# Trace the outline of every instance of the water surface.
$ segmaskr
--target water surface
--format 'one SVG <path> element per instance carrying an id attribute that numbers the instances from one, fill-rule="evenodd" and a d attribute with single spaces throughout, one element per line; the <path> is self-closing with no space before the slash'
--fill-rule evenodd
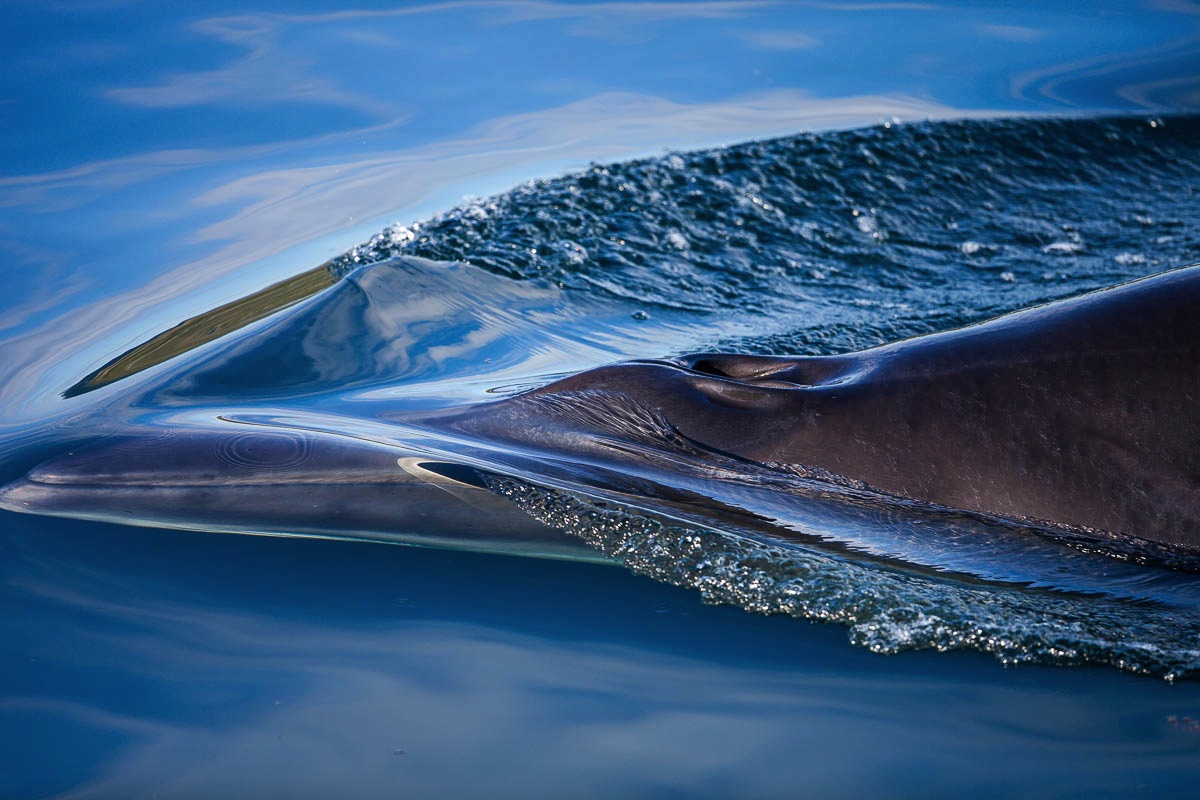
<path id="1" fill-rule="evenodd" d="M 261 429 L 364 441 L 380 451 L 473 467 L 512 514 L 560 534 L 568 560 L 336 541 L 208 533 L 3 513 L 0 732 L 13 765 L 0 771 L 0 796 L 175 796 L 793 796 L 801 785 L 813 795 L 1189 796 L 1200 773 L 1200 637 L 1194 564 L 1161 552 L 1071 538 L 927 508 L 896 507 L 809 474 L 699 461 L 664 445 L 653 419 L 631 415 L 641 466 L 615 469 L 611 452 L 551 460 L 554 449 L 454 438 L 404 421 L 439 408 L 490 401 L 605 362 L 715 349 L 768 353 L 833 353 L 938 330 L 1198 261 L 1195 190 L 1200 171 L 1194 16 L 1175 6 L 986 7 L 507 3 L 332 9 L 316 3 L 297 8 L 8 7 L 3 93 L 14 122 L 1 131 L 0 242 L 12 266 L 0 317 L 0 478 L 13 481 L 44 460 L 124 436 Z M 428 528 L 305 531 L 268 513 L 242 529 L 461 545 Z M 191 528 L 239 529 L 226 518 Z"/>

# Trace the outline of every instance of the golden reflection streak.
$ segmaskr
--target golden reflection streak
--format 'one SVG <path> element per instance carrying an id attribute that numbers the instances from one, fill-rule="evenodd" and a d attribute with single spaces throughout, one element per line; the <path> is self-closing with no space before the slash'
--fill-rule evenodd
<path id="1" fill-rule="evenodd" d="M 334 284 L 339 279 L 326 263 L 246 296 L 185 320 L 116 357 L 63 392 L 63 397 L 74 397 L 110 384 L 150 368 L 248 325 L 316 294 Z"/>

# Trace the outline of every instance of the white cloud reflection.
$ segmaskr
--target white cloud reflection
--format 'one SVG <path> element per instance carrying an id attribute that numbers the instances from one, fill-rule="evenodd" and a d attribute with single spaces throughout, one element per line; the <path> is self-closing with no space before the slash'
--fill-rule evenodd
<path id="1" fill-rule="evenodd" d="M 327 105 L 355 110 L 376 118 L 397 111 L 379 100 L 342 86 L 319 70 L 310 56 L 280 45 L 282 38 L 297 31 L 346 23 L 360 25 L 399 24 L 402 19 L 457 14 L 461 25 L 503 26 L 552 21 L 564 23 L 562 34 L 626 44 L 651 38 L 651 25 L 688 20 L 739 20 L 788 5 L 777 0 L 701 0 L 697 2 L 608 2 L 574 3 L 545 0 L 452 0 L 443 2 L 379 9 L 350 9 L 309 13 L 257 13 L 213 17 L 194 22 L 190 28 L 199 35 L 244 52 L 219 68 L 168 75 L 156 84 L 110 88 L 104 95 L 117 102 L 144 108 L 165 109 L 224 103 L 255 107 L 290 102 Z M 818 41 L 801 32 L 765 30 L 748 35 L 752 47 L 774 50 L 794 50 L 814 47 Z M 938 7 L 922 3 L 833 3 L 811 2 L 797 4 L 816 9 L 847 12 L 930 11 Z M 373 40 L 373 44 L 397 43 L 396 37 L 380 30 Z M 371 38 L 369 30 L 361 27 L 353 35 Z M 441 45 L 443 50 L 454 46 L 451 40 Z"/>
<path id="2" fill-rule="evenodd" d="M 1007 41 L 1027 43 L 1036 41 L 1047 36 L 1047 31 L 1037 28 L 1007 24 L 985 24 L 979 26 L 980 32 L 987 36 Z"/>
<path id="3" fill-rule="evenodd" d="M 571 23 L 563 32 L 569 35 L 624 41 L 643 38 L 646 25 L 683 19 L 731 19 L 778 4 L 759 0 L 707 0 L 703 2 L 654 2 L 562 3 L 533 0 L 497 3 L 486 0 L 462 0 L 377 10 L 347 10 L 301 14 L 244 14 L 204 19 L 190 26 L 196 33 L 245 52 L 220 68 L 170 75 L 155 85 L 118 87 L 104 92 L 109 99 L 127 105 L 154 109 L 177 108 L 222 103 L 255 107 L 288 102 L 327 105 L 355 110 L 375 118 L 399 111 L 390 104 L 343 87 L 317 70 L 311 57 L 280 46 L 280 39 L 294 30 L 340 23 L 376 23 L 407 18 L 470 11 L 474 16 L 458 24 L 508 25 L 539 21 L 563 21 Z"/>
<path id="4" fill-rule="evenodd" d="M 548 0 L 508 0 L 502 3 L 491 0 L 452 0 L 445 2 L 394 8 L 369 10 L 351 9 L 310 14 L 276 14 L 255 16 L 294 23 L 319 24 L 349 20 L 358 21 L 427 15 L 440 12 L 473 11 L 486 12 L 491 25 L 531 21 L 573 19 L 608 22 L 628 21 L 624 24 L 636 25 L 648 22 L 690 18 L 699 19 L 725 19 L 742 16 L 757 10 L 784 5 L 780 0 L 701 0 L 697 2 L 595 2 L 589 3 L 555 2 Z"/>
<path id="5" fill-rule="evenodd" d="M 117 184 L 125 185 L 176 168 L 182 160 L 250 161 L 245 173 L 197 195 L 193 214 L 208 214 L 208 208 L 232 206 L 236 211 L 195 234 L 201 242 L 223 242 L 204 257 L 167 268 L 144 285 L 65 315 L 34 332 L 8 340 L 0 398 L 7 411 L 16 412 L 18 399 L 45 414 L 45 401 L 111 357 L 183 319 L 315 264 L 291 262 L 286 272 L 243 274 L 238 271 L 318 239 L 353 230 L 364 221 L 411 221 L 412 210 L 456 186 L 471 194 L 497 190 L 497 175 L 507 184 L 583 166 L 590 161 L 634 157 L 672 148 L 699 147 L 774 135 L 866 124 L 893 117 L 915 119 L 998 115 L 993 111 L 966 112 L 930 101 L 902 95 L 872 95 L 827 99 L 796 90 L 777 90 L 742 95 L 710 103 L 686 104 L 648 95 L 608 93 L 542 111 L 504 116 L 479 125 L 457 138 L 338 161 L 316 158 L 285 169 L 256 169 L 254 148 L 179 154 L 174 151 L 84 165 L 68 170 L 21 177 L 18 198 L 27 203 L 49 202 L 66 194 L 100 196 Z M 202 307 L 180 298 L 203 289 L 208 291 Z M 58 352 L 63 358 L 48 366 L 42 354 Z M 350 233 L 338 249 L 355 244 Z M 226 280 L 238 272 L 240 281 Z"/>
<path id="6" fill-rule="evenodd" d="M 985 778 L 992 792 L 1019 795 L 1031 785 L 1070 785 L 1085 794 L 1115 780 L 1104 767 L 1115 749 L 1175 778 L 1195 773 L 1192 749 L 1170 744 L 1129 751 L 1128 726 L 1141 730 L 1179 707 L 1178 687 L 1127 676 L 1030 667 L 1014 672 L 961 653 L 881 658 L 855 652 L 817 627 L 747 615 L 730 621 L 721 610 L 684 617 L 636 610 L 650 595 L 613 594 L 613 627 L 591 618 L 595 608 L 566 609 L 542 632 L 528 632 L 525 620 L 461 609 L 397 607 L 364 620 L 343 611 L 291 613 L 269 601 L 258 607 L 221 607 L 205 594 L 192 599 L 153 596 L 154 585 L 51 562 L 53 575 L 21 577 L 13 586 L 55 607 L 83 612 L 74 625 L 57 625 L 54 640 L 79 649 L 78 666 L 98 668 L 94 703 L 14 695 L 0 703 L 0 713 L 38 713 L 43 730 L 88 730 L 121 743 L 88 765 L 90 776 L 58 798 L 459 797 L 798 796 L 879 796 L 913 780 L 933 795 L 956 795 L 981 781 L 979 759 L 1001 753 L 1007 768 Z M 524 586 L 530 603 L 553 602 L 569 585 L 541 574 Z M 608 567 L 589 572 L 590 598 L 603 593 Z M 123 695 L 132 686 L 166 701 L 148 705 Z M 444 589 L 427 597 L 450 597 L 456 578 L 447 562 Z M 768 636 L 795 637 L 771 649 Z M 628 625 L 643 612 L 656 620 Z M 929 671 L 931 657 L 944 667 Z"/>
<path id="7" fill-rule="evenodd" d="M 740 36 L 751 48 L 761 50 L 804 50 L 816 47 L 821 44 L 820 40 L 813 36 L 802 31 L 775 30 L 746 31 Z"/>
<path id="8" fill-rule="evenodd" d="M 157 150 L 129 156 L 98 160 L 48 172 L 0 177 L 0 207 L 25 207 L 36 213 L 49 213 L 72 209 L 100 199 L 109 198 L 115 192 L 160 178 L 198 168 L 217 168 L 226 165 L 264 160 L 271 156 L 338 144 L 343 141 L 388 131 L 406 123 L 409 117 L 402 115 L 381 124 L 300 139 L 276 141 L 269 144 L 214 148 L 188 148 Z"/>
<path id="9" fill-rule="evenodd" d="M 340 228 L 345 217 L 370 217 L 395 204 L 396 186 L 403 186 L 410 204 L 430 195 L 438 186 L 525 163 L 555 162 L 581 166 L 587 161 L 646 154 L 648 141 L 670 148 L 693 147 L 756 136 L 766 136 L 813 128 L 829 128 L 869 123 L 893 116 L 912 120 L 957 115 L 950 107 L 901 96 L 866 96 L 827 101 L 793 89 L 752 94 L 717 103 L 685 104 L 646 95 L 607 93 L 545 111 L 508 116 L 480 125 L 456 139 L 354 161 L 259 173 L 231 182 L 199 196 L 200 204 L 241 204 L 242 211 L 200 232 L 201 239 L 243 239 L 264 224 L 290 240 L 302 234 L 324 234 Z M 328 209 L 339 209 L 335 218 Z"/>
<path id="10" fill-rule="evenodd" d="M 818 716 L 827 701 L 818 688 L 842 681 L 826 675 L 801 688 L 794 677 L 585 642 L 558 642 L 465 624 L 430 624 L 366 633 L 300 630 L 260 620 L 255 635 L 257 646 L 215 654 L 180 648 L 175 664 L 154 651 L 151 662 L 175 676 L 202 671 L 232 680 L 263 681 L 265 669 L 277 671 L 277 699 L 247 703 L 238 719 L 207 725 L 199 720 L 156 726 L 147 720 L 126 751 L 95 779 L 61 795 L 65 798 L 226 796 L 365 797 L 397 792 L 416 797 L 525 796 L 613 797 L 671 784 L 693 793 L 715 782 L 742 794 L 788 795 L 795 769 L 772 769 L 772 764 L 798 763 L 790 748 L 813 748 L 823 736 L 845 741 L 869 708 L 866 699 L 853 702 L 840 731 L 804 729 L 803 719 Z"/>
<path id="11" fill-rule="evenodd" d="M 110 100 L 129 105 L 150 108 L 176 108 L 222 102 L 242 103 L 256 108 L 275 103 L 295 102 L 339 106 L 375 116 L 397 110 L 378 97 L 369 97 L 338 87 L 335 82 L 312 73 L 308 59 L 277 46 L 278 23 L 269 17 L 244 16 L 203 20 L 194 24 L 195 30 L 224 44 L 245 49 L 244 55 L 217 69 L 173 75 L 154 86 L 113 88 L 105 93 Z"/>
<path id="12" fill-rule="evenodd" d="M 1073 104 L 1064 88 L 1072 84 L 1104 78 L 1114 96 L 1144 104 L 1148 108 L 1171 106 L 1187 108 L 1185 104 L 1159 97 L 1150 98 L 1146 92 L 1127 94 L 1132 87 L 1148 87 L 1148 82 L 1137 80 L 1148 71 L 1157 73 L 1176 61 L 1184 68 L 1179 74 L 1191 76 L 1195 71 L 1189 68 L 1200 54 L 1200 36 L 1193 34 L 1166 43 L 1135 51 L 1117 52 L 1024 72 L 1015 76 L 1010 83 L 1013 97 L 1024 100 L 1036 96 L 1069 106 Z M 1161 88 L 1173 88 L 1173 81 L 1166 84 Z"/>

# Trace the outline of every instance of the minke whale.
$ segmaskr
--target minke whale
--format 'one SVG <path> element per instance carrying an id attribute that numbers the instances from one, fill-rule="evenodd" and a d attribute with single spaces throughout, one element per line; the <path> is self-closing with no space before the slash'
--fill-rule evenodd
<path id="1" fill-rule="evenodd" d="M 603 439 L 605 464 L 638 449 L 618 446 L 640 426 L 661 426 L 656 448 L 686 448 L 687 457 L 773 468 L 794 466 L 878 493 L 986 515 L 1145 540 L 1191 551 L 1200 549 L 1200 270 L 1196 265 L 1012 313 L 978 324 L 839 355 L 787 357 L 702 353 L 667 359 L 628 361 L 584 371 L 512 398 L 448 409 L 379 415 L 411 434 L 400 443 L 338 435 L 336 422 L 304 432 L 265 428 L 234 420 L 198 429 L 126 435 L 49 461 L 0 491 L 0 505 L 11 510 L 220 530 L 363 536 L 404 542 L 423 529 L 441 530 L 451 544 L 510 551 L 515 541 L 540 554 L 578 556 L 579 546 L 513 509 L 482 480 L 490 453 L 517 453 L 523 465 L 589 460 Z M 644 423 L 630 424 L 627 409 L 650 409 Z"/>
<path id="2" fill-rule="evenodd" d="M 587 371 L 490 407 L 447 412 L 443 423 L 464 431 L 500 432 L 541 425 L 529 410 L 537 398 L 601 396 L 612 410 L 637 406 L 657 409 L 682 437 L 711 451 L 755 462 L 814 468 L 881 493 L 989 515 L 1131 537 L 1195 550 L 1200 544 L 1200 268 L 1193 266 L 998 317 L 975 325 L 834 356 L 781 357 L 704 353 L 668 360 L 626 362 Z"/>
<path id="3" fill-rule="evenodd" d="M 0 507 L 14 511 L 116 523 L 204 531 L 360 540 L 587 560 L 600 557 L 580 543 L 538 523 L 486 489 L 470 470 L 394 444 L 384 444 L 359 436 L 346 436 L 260 424 L 231 418 L 166 430 L 133 430 L 45 462 L 22 479 L 0 488 Z"/>

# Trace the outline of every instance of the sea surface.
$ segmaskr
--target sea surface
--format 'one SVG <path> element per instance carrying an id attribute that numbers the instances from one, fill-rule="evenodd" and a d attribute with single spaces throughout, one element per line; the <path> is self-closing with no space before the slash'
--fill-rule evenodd
<path id="1" fill-rule="evenodd" d="M 0 512 L 0 797 L 858 797 L 863 796 L 1192 797 L 1200 774 L 1200 558 L 1164 548 L 886 499 L 817 471 L 720 459 L 682 446 L 653 408 L 598 415 L 583 398 L 560 409 L 591 449 L 570 448 L 543 429 L 474 438 L 418 423 L 448 409 L 498 401 L 597 365 L 704 351 L 827 355 L 947 329 L 1200 261 L 1200 19 L 1187 4 L 969 5 L 505 2 L 341 7 L 320 3 L 171 9 L 130 4 L 2 7 L 9 62 L 0 71 L 7 123 L 0 131 L 0 247 L 11 265 L 0 309 L 0 485 L 99 453 L 78 493 L 59 477 L 45 511 L 83 518 Z M 402 510 L 359 488 L 332 511 L 320 458 L 353 445 L 440 487 Z M 176 492 L 217 458 L 237 480 L 204 477 L 198 493 Z M 255 482 L 267 468 L 302 488 L 285 496 Z M 121 487 L 120 499 L 72 499 L 96 483 Z M 465 524 L 457 508 L 476 492 L 489 502 Z"/>

